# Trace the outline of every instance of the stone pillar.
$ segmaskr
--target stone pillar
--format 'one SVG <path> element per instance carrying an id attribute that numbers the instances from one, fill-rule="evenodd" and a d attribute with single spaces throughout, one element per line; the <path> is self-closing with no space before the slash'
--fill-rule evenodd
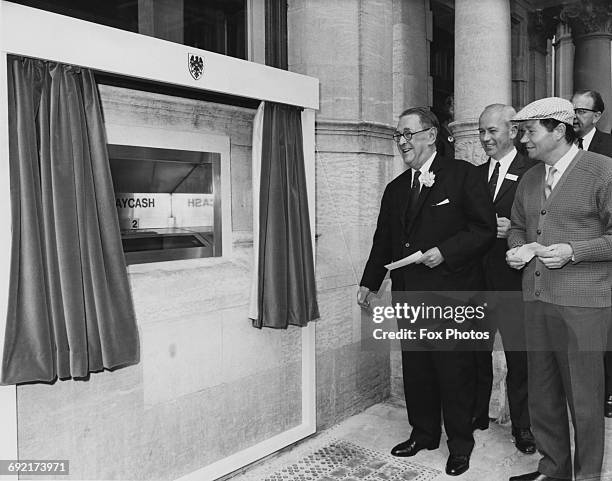
<path id="1" fill-rule="evenodd" d="M 317 427 L 323 428 L 333 425 L 351 410 L 359 410 L 388 396 L 390 380 L 389 353 L 366 351 L 360 349 L 361 313 L 356 303 L 356 292 L 371 245 L 382 194 L 385 186 L 394 176 L 393 166 L 394 150 L 392 135 L 395 125 L 393 114 L 393 16 L 394 0 L 288 0 L 288 70 L 318 78 L 320 82 L 320 108 L 316 115 L 316 241 L 315 245 L 317 293 L 322 321 L 316 325 L 317 371 L 324 374 L 317 376 Z M 366 379 L 366 385 L 347 383 L 347 379 Z M 367 379 L 377 379 L 377 387 Z"/>
<path id="2" fill-rule="evenodd" d="M 432 84 L 429 65 L 429 54 L 432 32 L 432 18 L 428 0 L 393 0 L 393 123 L 397 122 L 398 115 L 407 108 L 417 106 L 432 106 Z M 394 172 L 400 174 L 405 168 L 400 156 L 396 154 L 394 161 Z"/>
<path id="3" fill-rule="evenodd" d="M 478 118 L 484 107 L 492 103 L 511 104 L 511 21 L 509 0 L 455 0 L 455 76 L 454 80 L 455 102 L 455 122 L 450 124 L 455 140 L 456 157 L 479 165 L 486 159 L 478 138 Z"/>
<path id="4" fill-rule="evenodd" d="M 431 95 L 429 69 L 429 52 L 431 37 L 431 13 L 428 0 L 393 0 L 393 96 L 394 100 L 393 113 L 395 120 L 403 110 L 409 107 L 424 105 L 431 105 Z"/>
<path id="5" fill-rule="evenodd" d="M 573 82 L 574 52 L 574 46 L 571 33 L 571 27 L 565 23 L 559 23 L 555 37 L 556 42 L 554 43 L 555 51 L 555 90 L 554 95 L 563 98 L 570 99 L 574 91 Z"/>
<path id="6" fill-rule="evenodd" d="M 611 50 L 612 30 L 612 11 L 607 0 L 583 0 L 582 2 L 565 7 L 561 13 L 561 19 L 568 22 L 572 28 L 575 43 L 574 84 L 574 89 L 592 89 L 598 91 L 601 95 L 607 108 L 598 124 L 598 128 L 609 133 L 612 126 L 612 80 Z"/>

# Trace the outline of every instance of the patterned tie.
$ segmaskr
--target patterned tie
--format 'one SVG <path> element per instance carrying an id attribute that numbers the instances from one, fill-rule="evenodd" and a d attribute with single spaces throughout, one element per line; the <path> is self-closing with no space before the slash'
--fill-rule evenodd
<path id="1" fill-rule="evenodd" d="M 413 179 L 411 188 L 410 199 L 411 210 L 415 209 L 418 199 L 420 192 L 420 186 L 419 177 L 421 173 L 420 171 L 413 171 Z"/>
<path id="2" fill-rule="evenodd" d="M 579 149 L 584 149 L 583 144 L 583 138 L 579 138 L 577 141 L 577 145 Z"/>
<path id="3" fill-rule="evenodd" d="M 494 159 L 491 159 L 495 164 L 493 172 L 490 179 L 489 178 L 488 186 L 490 194 L 492 199 L 494 199 L 499 175 L 499 172 L 500 162 Z"/>
<path id="4" fill-rule="evenodd" d="M 546 181 L 544 194 L 546 199 L 549 197 L 553 189 L 553 185 L 555 176 L 557 171 L 554 167 L 551 167 L 547 176 Z"/>

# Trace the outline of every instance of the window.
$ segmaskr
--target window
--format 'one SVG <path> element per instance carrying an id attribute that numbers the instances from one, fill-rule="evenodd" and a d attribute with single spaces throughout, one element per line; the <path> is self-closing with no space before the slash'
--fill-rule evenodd
<path id="1" fill-rule="evenodd" d="M 15 0 L 16 3 L 57 13 L 80 19 L 158 38 L 247 60 L 247 0 L 106 0 L 102 1 L 68 0 Z"/>
<path id="2" fill-rule="evenodd" d="M 128 264 L 202 257 L 221 256 L 221 219 L 220 176 L 219 172 L 220 154 L 214 153 L 119 145 L 108 145 L 108 151 L 124 252 Z"/>

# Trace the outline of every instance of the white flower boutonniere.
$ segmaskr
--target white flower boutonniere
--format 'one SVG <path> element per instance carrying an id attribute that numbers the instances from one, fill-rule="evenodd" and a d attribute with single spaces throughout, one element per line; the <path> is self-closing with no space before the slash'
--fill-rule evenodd
<path id="1" fill-rule="evenodd" d="M 422 185 L 423 185 L 428 188 L 433 186 L 435 181 L 435 174 L 431 172 L 424 172 L 426 173 L 422 173 L 419 179 Z"/>

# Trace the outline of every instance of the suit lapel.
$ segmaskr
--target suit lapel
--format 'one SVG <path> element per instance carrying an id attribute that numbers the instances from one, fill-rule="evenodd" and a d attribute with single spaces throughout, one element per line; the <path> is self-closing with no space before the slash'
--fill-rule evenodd
<path id="1" fill-rule="evenodd" d="M 397 191 L 403 194 L 399 196 L 398 203 L 400 215 L 400 219 L 403 228 L 405 227 L 408 213 L 410 197 L 409 193 L 411 188 L 412 174 L 410 167 L 405 172 L 401 174 L 401 184 Z"/>
<path id="2" fill-rule="evenodd" d="M 494 203 L 496 204 L 510 189 L 514 185 L 516 185 L 525 168 L 525 163 L 523 157 L 517 153 L 512 162 L 508 171 L 505 175 L 499 190 L 495 198 Z M 508 174 L 517 176 L 517 179 L 513 181 L 506 178 Z"/>
<path id="3" fill-rule="evenodd" d="M 595 128 L 595 132 L 588 149 L 588 151 L 594 152 L 598 152 L 597 148 L 602 140 L 601 136 L 599 135 L 599 131 Z"/>
<path id="4" fill-rule="evenodd" d="M 417 202 L 415 207 L 410 206 L 411 214 L 407 229 L 408 233 L 410 232 L 418 215 L 431 191 L 435 185 L 437 183 L 441 181 L 439 175 L 443 169 L 444 165 L 444 157 L 437 153 L 428 172 L 435 174 L 434 185 L 431 187 L 422 186 Z"/>

